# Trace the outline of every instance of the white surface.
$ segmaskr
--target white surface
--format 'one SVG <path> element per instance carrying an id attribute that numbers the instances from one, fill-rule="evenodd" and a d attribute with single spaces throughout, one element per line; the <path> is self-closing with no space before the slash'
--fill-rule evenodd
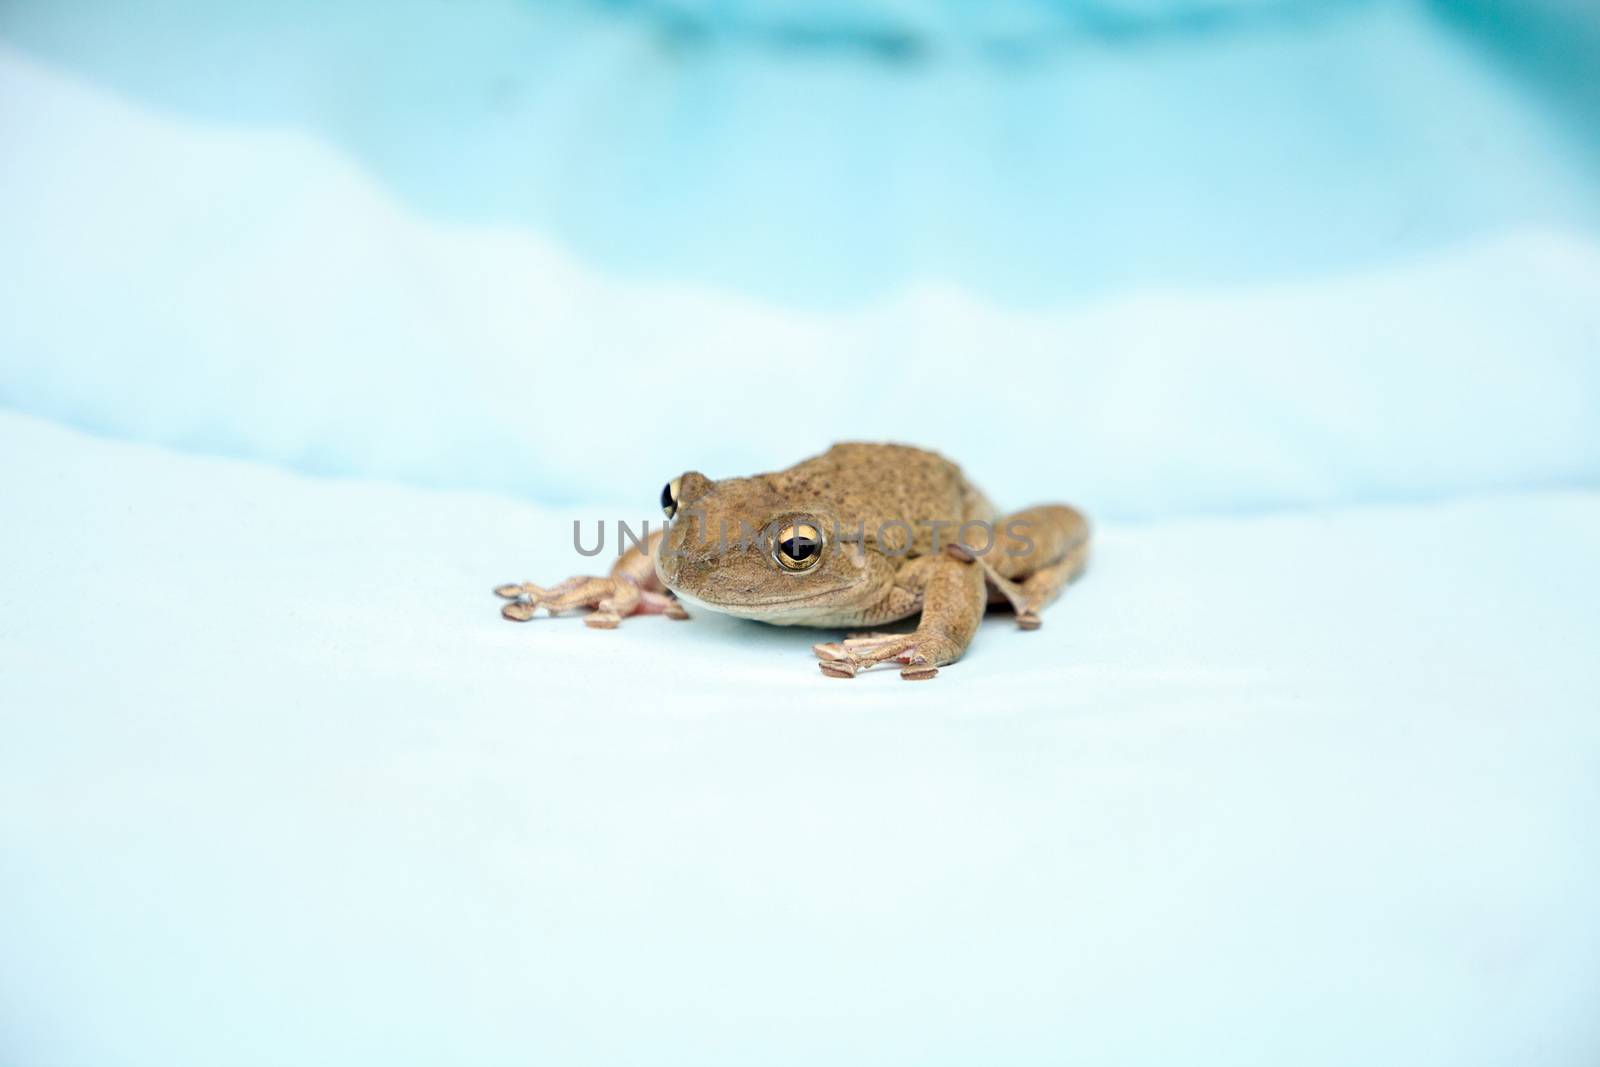
<path id="1" fill-rule="evenodd" d="M 0 401 L 104 433 L 332 473 L 517 492 L 546 503 L 609 499 L 651 504 L 659 484 L 691 467 L 717 478 L 779 468 L 839 440 L 901 440 L 935 447 L 961 462 L 994 497 L 1024 503 L 1063 492 L 1104 518 L 1600 483 L 1600 247 L 1573 233 L 1509 230 L 1376 268 L 1283 284 L 1179 290 L 1132 289 L 1096 305 L 1026 311 L 948 285 L 920 284 L 856 312 L 807 312 L 714 289 L 621 280 L 565 253 L 537 231 L 452 227 L 416 214 L 330 146 L 302 135 L 201 125 L 147 112 L 0 49 L 0 248 Z"/>
<path id="2" fill-rule="evenodd" d="M 299 1063 L 805 1064 L 1592 1064 L 1600 1047 L 1600 836 L 1594 816 L 1600 767 L 1600 494 L 1527 493 L 1430 506 L 1102 527 L 1096 565 L 1031 635 L 992 619 L 965 660 L 923 685 L 886 673 L 830 681 L 812 663 L 809 633 L 712 618 L 628 620 L 616 633 L 589 632 L 575 617 L 517 626 L 499 620 L 490 584 L 571 571 L 570 517 L 501 499 L 323 480 L 97 439 L 8 413 L 0 417 L 0 932 L 0 1061 L 25 1067 Z"/>

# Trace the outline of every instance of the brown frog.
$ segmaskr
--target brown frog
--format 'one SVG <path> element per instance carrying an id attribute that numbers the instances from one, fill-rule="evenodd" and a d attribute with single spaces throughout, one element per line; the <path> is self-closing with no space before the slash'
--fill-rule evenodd
<path id="1" fill-rule="evenodd" d="M 1010 604 L 1021 629 L 1037 629 L 1040 610 L 1085 569 L 1089 554 L 1089 525 L 1082 514 L 1066 505 L 1040 505 L 1002 517 L 956 465 L 934 453 L 902 445 L 845 443 L 780 472 L 714 481 L 692 470 L 671 481 L 661 491 L 667 527 L 619 558 L 608 577 L 576 576 L 548 589 L 528 583 L 499 586 L 505 618 L 526 622 L 541 606 L 553 614 L 580 607 L 592 608 L 587 625 L 612 629 L 627 615 L 654 612 L 687 619 L 684 604 L 778 625 L 854 628 L 878 626 L 921 614 L 912 633 L 861 633 L 813 646 L 824 674 L 846 678 L 881 662 L 898 661 L 903 679 L 927 679 L 963 654 L 989 604 Z"/>

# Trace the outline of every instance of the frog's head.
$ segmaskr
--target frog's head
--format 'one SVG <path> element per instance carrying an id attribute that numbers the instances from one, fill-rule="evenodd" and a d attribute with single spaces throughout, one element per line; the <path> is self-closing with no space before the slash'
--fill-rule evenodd
<path id="1" fill-rule="evenodd" d="M 863 544 L 858 531 L 843 527 L 827 501 L 794 498 L 778 490 L 769 476 L 712 481 L 692 470 L 671 481 L 662 489 L 661 504 L 670 522 L 655 561 L 660 580 L 687 602 L 732 615 L 780 624 L 849 625 L 854 615 L 883 597 L 894 582 L 894 568 L 882 554 Z"/>

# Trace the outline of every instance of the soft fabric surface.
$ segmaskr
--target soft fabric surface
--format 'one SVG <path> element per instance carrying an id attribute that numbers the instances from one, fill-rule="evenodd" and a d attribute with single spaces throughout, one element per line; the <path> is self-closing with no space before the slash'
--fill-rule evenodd
<path id="1" fill-rule="evenodd" d="M 1032 634 L 991 618 L 965 660 L 923 684 L 878 671 L 848 682 L 823 678 L 808 651 L 815 634 L 709 617 L 635 620 L 602 634 L 569 617 L 517 626 L 500 620 L 490 584 L 571 571 L 570 518 L 507 499 L 322 480 L 98 439 L 10 413 L 1 417 L 0 724 L 0 1062 L 30 1066 L 330 1063 L 775 1064 L 868 1063 L 1591 1064 L 1600 1045 L 1600 833 L 1593 818 L 1600 747 L 1600 493 L 1521 493 L 1438 504 L 1102 527 L 1095 566 Z"/>

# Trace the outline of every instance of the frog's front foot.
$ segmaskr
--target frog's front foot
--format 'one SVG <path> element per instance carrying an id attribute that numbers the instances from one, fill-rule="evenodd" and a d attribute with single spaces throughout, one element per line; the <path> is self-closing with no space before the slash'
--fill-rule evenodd
<path id="1" fill-rule="evenodd" d="M 927 680 L 937 675 L 939 666 L 953 662 L 960 652 L 938 636 L 918 631 L 909 634 L 875 633 L 849 635 L 843 642 L 820 643 L 812 647 L 822 671 L 831 677 L 849 678 L 864 670 L 883 662 L 894 660 L 902 664 L 900 675 L 905 680 Z"/>
<path id="2" fill-rule="evenodd" d="M 628 615 L 658 613 L 674 619 L 687 619 L 687 613 L 672 594 L 642 589 L 627 577 L 576 576 L 547 589 L 530 582 L 501 585 L 493 591 L 509 602 L 501 608 L 502 617 L 522 623 L 531 620 L 541 606 L 553 615 L 581 607 L 593 609 L 584 621 L 587 626 L 600 629 L 613 629 Z"/>

